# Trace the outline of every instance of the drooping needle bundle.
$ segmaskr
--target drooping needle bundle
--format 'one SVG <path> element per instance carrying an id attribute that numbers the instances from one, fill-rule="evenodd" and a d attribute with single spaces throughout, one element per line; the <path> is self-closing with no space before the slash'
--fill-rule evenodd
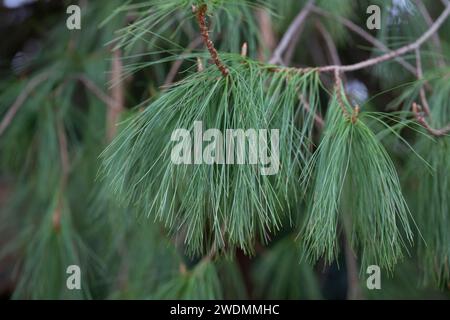
<path id="1" fill-rule="evenodd" d="M 323 140 L 308 166 L 307 172 L 314 172 L 315 177 L 307 220 L 301 235 L 305 244 L 309 258 L 314 261 L 323 256 L 329 262 L 337 258 L 339 226 L 344 228 L 354 250 L 361 251 L 362 260 L 361 267 L 374 264 L 391 269 L 402 255 L 402 248 L 412 241 L 412 232 L 409 225 L 410 213 L 401 191 L 400 183 L 393 163 L 380 142 L 365 122 L 370 116 L 363 113 L 348 117 L 343 115 L 336 96 L 332 101 L 329 108 Z"/>

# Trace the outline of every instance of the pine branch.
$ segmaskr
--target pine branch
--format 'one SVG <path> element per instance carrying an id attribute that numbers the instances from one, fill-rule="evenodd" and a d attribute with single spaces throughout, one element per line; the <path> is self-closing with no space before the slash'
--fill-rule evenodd
<path id="1" fill-rule="evenodd" d="M 343 88 L 341 76 L 338 70 L 336 69 L 335 68 L 334 77 L 335 80 L 334 85 L 334 90 L 336 94 L 337 100 L 338 103 L 343 113 L 346 117 L 349 117 L 349 113 L 345 104 L 344 101 L 343 93 L 342 92 Z"/>
<path id="2" fill-rule="evenodd" d="M 412 109 L 417 121 L 432 135 L 436 137 L 440 137 L 447 136 L 450 132 L 450 124 L 445 127 L 440 129 L 436 129 L 431 126 L 426 120 L 422 113 L 423 108 L 421 106 L 414 102 L 412 105 Z"/>
<path id="3" fill-rule="evenodd" d="M 307 72 L 311 70 L 315 70 L 319 72 L 333 72 L 338 71 L 339 73 L 344 72 L 350 72 L 355 71 L 376 65 L 377 64 L 397 58 L 405 54 L 420 48 L 422 44 L 426 42 L 444 23 L 450 14 L 450 2 L 441 15 L 425 33 L 415 41 L 411 43 L 377 57 L 368 59 L 354 64 L 346 65 L 333 65 L 318 67 L 294 68 L 274 68 L 273 71 L 278 72 L 288 70 L 295 70 L 298 72 Z"/>
<path id="4" fill-rule="evenodd" d="M 280 63 L 284 64 L 281 57 L 284 52 L 288 46 L 292 45 L 292 43 L 297 41 L 292 41 L 292 38 L 296 37 L 297 38 L 300 31 L 315 2 L 315 0 L 310 0 L 293 21 L 277 47 L 270 60 L 268 64 L 275 64 Z M 321 116 L 316 113 L 311 107 L 304 95 L 299 94 L 299 98 L 304 107 L 307 112 L 312 114 L 314 118 L 314 122 L 319 129 L 323 129 L 324 125 L 324 121 Z"/>
<path id="5" fill-rule="evenodd" d="M 239 55 L 227 56 L 226 64 L 234 66 L 230 71 L 233 81 L 216 76 L 216 66 L 211 66 L 199 73 L 194 73 L 156 99 L 149 108 L 134 117 L 129 124 L 102 154 L 103 162 L 102 175 L 108 178 L 108 185 L 123 203 L 136 205 L 149 215 L 162 220 L 172 232 L 186 226 L 185 247 L 188 254 L 205 254 L 210 243 L 216 242 L 218 249 L 224 242 L 230 250 L 237 246 L 247 253 L 253 252 L 255 237 L 260 236 L 262 241 L 268 241 L 269 234 L 278 230 L 290 200 L 298 197 L 298 184 L 295 178 L 310 155 L 306 142 L 314 122 L 313 116 L 304 116 L 300 129 L 294 122 L 299 92 L 308 98 L 313 110 L 317 105 L 320 82 L 317 72 L 302 74 L 295 73 L 287 80 L 285 74 L 275 74 L 261 68 L 260 63 L 246 59 Z M 204 119 L 204 127 L 233 128 L 279 128 L 280 138 L 279 160 L 283 162 L 282 172 L 269 179 L 257 171 L 253 165 L 233 167 L 221 166 L 226 160 L 216 159 L 217 165 L 210 166 L 202 165 L 191 167 L 187 163 L 175 165 L 171 160 L 171 133 L 177 128 L 192 128 L 194 119 Z M 206 179 L 210 182 L 206 185 L 200 182 Z M 266 90 L 261 90 L 263 84 L 267 84 Z"/>
<path id="6" fill-rule="evenodd" d="M 212 41 L 209 36 L 209 31 L 206 22 L 207 4 L 202 4 L 199 8 L 193 7 L 193 11 L 196 13 L 197 21 L 200 29 L 204 44 L 205 44 L 210 54 L 212 59 L 223 76 L 227 78 L 229 71 L 225 65 L 224 65 L 220 59 L 217 51 Z"/>
<path id="7" fill-rule="evenodd" d="M 440 129 L 436 129 L 432 128 L 430 124 L 426 121 L 425 116 L 431 117 L 431 113 L 429 104 L 426 95 L 424 88 L 421 86 L 419 94 L 423 106 L 418 105 L 417 103 L 413 103 L 412 107 L 416 120 L 432 135 L 436 137 L 440 137 L 445 136 L 450 132 L 450 124 L 445 127 Z M 418 78 L 420 82 L 423 78 L 423 72 L 420 52 L 417 48 L 415 52 L 416 54 L 416 59 Z M 424 116 L 422 113 L 423 110 Z"/>
<path id="8" fill-rule="evenodd" d="M 289 45 L 299 29 L 301 28 L 310 12 L 315 0 L 309 0 L 308 2 L 293 21 L 284 35 L 282 39 L 276 48 L 269 62 L 271 64 L 283 63 L 282 56 L 285 51 Z"/>
<path id="9" fill-rule="evenodd" d="M 368 42 L 384 52 L 389 52 L 391 51 L 387 46 L 367 32 L 362 28 L 357 25 L 350 20 L 346 19 L 345 17 L 337 16 L 320 8 L 316 6 L 311 7 L 312 12 L 313 12 L 324 17 L 329 18 L 333 18 L 340 22 L 346 27 L 364 39 Z M 407 70 L 416 76 L 416 71 L 413 65 L 412 65 L 401 57 L 396 57 L 395 60 L 400 64 Z"/>
<path id="10" fill-rule="evenodd" d="M 443 12 L 430 28 L 420 37 L 415 41 L 411 43 L 393 51 L 387 53 L 378 57 L 373 58 L 354 64 L 341 66 L 337 65 L 333 65 L 317 68 L 318 71 L 323 72 L 334 71 L 336 70 L 340 72 L 349 72 L 359 70 L 396 58 L 409 52 L 413 51 L 417 49 L 438 31 L 450 14 L 450 4 L 448 4 Z"/>
<path id="11" fill-rule="evenodd" d="M 325 28 L 320 22 L 316 22 L 316 26 L 324 39 L 329 53 L 330 54 L 330 58 L 333 64 L 337 65 L 341 65 L 341 61 L 336 47 L 331 36 Z M 345 95 L 346 101 L 348 101 L 345 91 L 345 87 L 342 84 L 342 79 L 343 75 L 336 71 L 334 77 L 335 75 L 335 85 L 334 89 L 336 92 L 338 101 L 345 116 L 349 116 L 348 112 L 346 109 L 343 96 Z M 353 112 L 351 119 L 353 123 L 355 120 L 354 113 Z"/>

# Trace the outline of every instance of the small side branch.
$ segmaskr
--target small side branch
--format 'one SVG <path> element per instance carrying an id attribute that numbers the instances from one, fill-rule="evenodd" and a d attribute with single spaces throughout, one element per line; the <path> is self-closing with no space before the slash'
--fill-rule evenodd
<path id="1" fill-rule="evenodd" d="M 339 70 L 335 69 L 334 74 L 335 79 L 334 88 L 339 106 L 340 106 L 342 111 L 345 116 L 349 117 L 349 113 L 346 107 L 345 108 L 344 98 L 342 92 L 342 81 L 341 76 L 339 72 Z"/>
<path id="2" fill-rule="evenodd" d="M 362 61 L 354 64 L 346 65 L 332 65 L 317 67 L 290 68 L 284 67 L 272 68 L 271 71 L 276 72 L 293 72 L 302 73 L 310 71 L 325 72 L 334 72 L 338 74 L 346 72 L 350 72 L 363 69 L 389 60 L 396 59 L 405 54 L 420 48 L 443 24 L 450 15 L 450 0 L 445 9 L 439 17 L 429 29 L 420 37 L 416 41 L 392 51 L 390 51 L 380 56 Z"/>
<path id="3" fill-rule="evenodd" d="M 337 70 L 341 72 L 349 72 L 359 70 L 393 59 L 417 49 L 438 31 L 450 14 L 450 2 L 445 9 L 439 17 L 427 31 L 420 37 L 414 42 L 387 53 L 378 57 L 372 58 L 355 64 L 339 66 L 340 65 L 333 65 L 317 68 L 318 71 L 325 72 L 329 72 Z"/>
<path id="4" fill-rule="evenodd" d="M 323 25 L 317 20 L 316 27 L 321 34 L 325 42 L 325 44 L 329 53 L 331 62 L 336 65 L 341 65 L 341 61 L 336 47 L 333 41 L 331 35 L 327 31 Z M 343 88 L 341 75 L 338 70 L 335 70 L 334 77 L 335 75 L 335 89 L 337 97 L 338 102 L 345 116 L 350 116 L 345 106 L 344 99 L 344 94 L 342 92 Z"/>
<path id="5" fill-rule="evenodd" d="M 193 9 L 196 14 L 197 20 L 200 30 L 202 38 L 210 54 L 212 59 L 224 77 L 228 76 L 229 72 L 228 68 L 224 65 L 220 59 L 217 51 L 212 41 L 209 36 L 209 31 L 207 26 L 206 19 L 207 5 L 205 4 L 197 8 L 194 7 Z"/>
<path id="6" fill-rule="evenodd" d="M 426 120 L 422 111 L 422 107 L 416 103 L 414 102 L 412 105 L 412 109 L 418 123 L 419 123 L 432 135 L 436 137 L 440 137 L 447 136 L 450 132 L 450 124 L 445 127 L 440 129 L 436 129 L 432 127 L 431 126 Z"/>
<path id="7" fill-rule="evenodd" d="M 313 5 L 315 1 L 313 0 L 309 0 L 305 7 L 303 8 L 294 20 L 282 38 L 280 42 L 274 51 L 273 55 L 269 62 L 271 64 L 282 63 L 282 56 L 285 51 L 289 45 L 292 41 L 298 30 L 301 28 L 310 12 Z"/>
<path id="8" fill-rule="evenodd" d="M 428 101 L 426 97 L 426 93 L 423 86 L 422 86 L 419 93 L 422 104 L 422 106 L 415 103 L 413 103 L 412 108 L 415 115 L 416 121 L 420 124 L 433 136 L 438 137 L 447 136 L 450 131 L 450 124 L 445 127 L 441 129 L 436 129 L 432 128 L 430 124 L 426 121 L 425 117 L 429 117 L 431 120 L 431 116 L 430 107 Z M 421 58 L 420 54 L 420 50 L 416 49 L 416 61 L 418 78 L 419 82 L 423 80 L 423 71 Z"/>
<path id="9" fill-rule="evenodd" d="M 335 15 L 320 8 L 314 5 L 311 10 L 314 13 L 326 18 L 333 18 L 337 20 L 337 21 L 341 23 L 351 31 L 358 35 L 377 48 L 382 51 L 386 53 L 392 51 L 388 47 L 376 38 L 362 28 L 357 25 L 351 21 L 343 17 Z M 416 71 L 413 65 L 412 65 L 406 61 L 401 57 L 398 57 L 394 59 L 407 70 L 416 76 Z"/>

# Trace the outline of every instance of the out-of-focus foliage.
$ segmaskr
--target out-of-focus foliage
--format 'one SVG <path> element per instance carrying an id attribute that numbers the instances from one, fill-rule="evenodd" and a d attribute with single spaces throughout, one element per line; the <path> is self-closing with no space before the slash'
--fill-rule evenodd
<path id="1" fill-rule="evenodd" d="M 382 290 L 364 292 L 368 298 L 399 298 L 448 297 L 450 240 L 449 189 L 450 178 L 448 137 L 431 138 L 412 124 L 411 103 L 421 102 L 420 89 L 425 88 L 431 111 L 430 124 L 438 129 L 449 123 L 449 71 L 439 63 L 448 64 L 450 21 L 439 32 L 441 49 L 432 40 L 420 49 L 425 79 L 419 80 L 393 60 L 354 74 L 367 92 L 358 115 L 352 100 L 344 106 L 353 119 L 342 114 L 328 74 L 266 65 L 262 57 L 271 51 L 262 34 L 261 11 L 267 15 L 272 37 L 278 41 L 307 1 L 170 0 L 107 1 L 81 1 L 82 29 L 69 31 L 65 25 L 67 1 L 40 1 L 13 11 L 0 11 L 0 29 L 7 37 L 0 44 L 0 122 L 6 118 L 15 104 L 17 109 L 10 122 L 0 130 L 0 183 L 7 181 L 8 195 L 4 203 L 0 187 L 0 271 L 5 257 L 14 257 L 12 298 L 85 299 L 209 299 L 236 298 L 317 299 L 329 296 L 323 290 L 339 283 L 327 283 L 328 262 L 340 261 L 343 238 L 349 238 L 361 267 L 359 287 L 365 287 L 365 266 L 376 263 L 393 273 L 383 278 Z M 335 43 L 343 63 L 353 63 L 382 53 L 346 28 L 336 17 L 348 19 L 365 29 L 366 8 L 370 3 L 382 6 L 382 29 L 371 34 L 391 49 L 413 41 L 429 28 L 415 1 L 387 1 L 316 0 L 315 5 L 331 15 L 326 17 L 312 12 L 287 54 L 289 66 L 331 64 L 316 22 L 320 21 Z M 280 129 L 280 172 L 274 176 L 261 176 L 257 165 L 174 166 L 170 162 L 170 137 L 175 128 L 192 129 L 194 121 L 203 121 L 204 128 L 235 129 Z M 194 8 L 207 4 L 206 21 L 210 37 L 231 74 L 224 79 L 204 48 Z M 78 265 L 82 271 L 82 290 L 69 291 L 66 286 L 67 266 Z M 433 19 L 442 12 L 442 5 L 434 1 L 422 1 Z M 110 103 L 115 91 L 123 90 L 123 104 L 118 111 Z M 120 86 L 112 81 L 117 65 L 123 67 Z M 323 135 L 314 114 L 326 113 Z M 415 54 L 402 57 L 415 67 Z M 110 142 L 109 129 L 117 128 L 116 138 Z M 245 57 L 239 55 L 244 43 L 249 47 Z M 341 277 L 349 276 L 347 266 L 338 272 Z M 393 108 L 402 109 L 403 113 L 392 113 Z"/>

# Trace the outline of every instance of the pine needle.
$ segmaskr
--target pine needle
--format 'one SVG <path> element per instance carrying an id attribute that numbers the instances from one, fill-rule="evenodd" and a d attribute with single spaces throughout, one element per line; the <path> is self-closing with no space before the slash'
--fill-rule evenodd
<path id="1" fill-rule="evenodd" d="M 406 247 L 405 237 L 408 243 L 412 243 L 412 232 L 408 222 L 410 213 L 402 193 L 395 168 L 387 153 L 374 134 L 364 122 L 364 113 L 360 114 L 355 122 L 343 115 L 335 97 L 330 105 L 326 121 L 327 125 L 322 142 L 308 166 L 308 172 L 315 171 L 315 176 L 308 217 L 301 235 L 307 250 L 307 257 L 314 262 L 323 256 L 328 263 L 337 258 L 338 222 L 349 223 L 351 242 L 354 249 L 362 253 L 361 267 L 376 264 L 391 270 L 402 255 L 402 248 Z"/>
<path id="2" fill-rule="evenodd" d="M 313 123 L 311 112 L 301 111 L 299 116 L 296 109 L 299 104 L 298 94 L 303 93 L 313 108 L 318 104 L 319 79 L 316 73 L 300 74 L 275 74 L 267 69 L 261 69 L 258 63 L 238 56 L 226 56 L 225 60 L 230 69 L 230 76 L 224 78 L 213 65 L 199 73 L 195 73 L 167 91 L 140 114 L 136 115 L 117 138 L 103 153 L 103 168 L 101 175 L 106 176 L 111 190 L 127 205 L 136 205 L 147 215 L 163 221 L 168 228 L 175 232 L 184 230 L 187 249 L 192 253 L 204 253 L 213 242 L 220 248 L 237 246 L 250 253 L 257 233 L 264 242 L 271 232 L 275 232 L 281 227 L 280 218 L 288 213 L 289 202 L 299 194 L 297 181 L 302 167 L 309 157 L 308 143 Z M 249 164 L 239 165 L 207 164 L 187 165 L 176 165 L 171 162 L 171 151 L 174 144 L 170 141 L 173 130 L 182 128 L 192 131 L 195 121 L 202 121 L 204 129 L 216 128 L 224 132 L 228 129 L 279 129 L 279 151 L 280 165 L 279 172 L 273 176 L 261 175 L 259 165 Z M 246 156 L 251 151 L 246 146 Z"/>

